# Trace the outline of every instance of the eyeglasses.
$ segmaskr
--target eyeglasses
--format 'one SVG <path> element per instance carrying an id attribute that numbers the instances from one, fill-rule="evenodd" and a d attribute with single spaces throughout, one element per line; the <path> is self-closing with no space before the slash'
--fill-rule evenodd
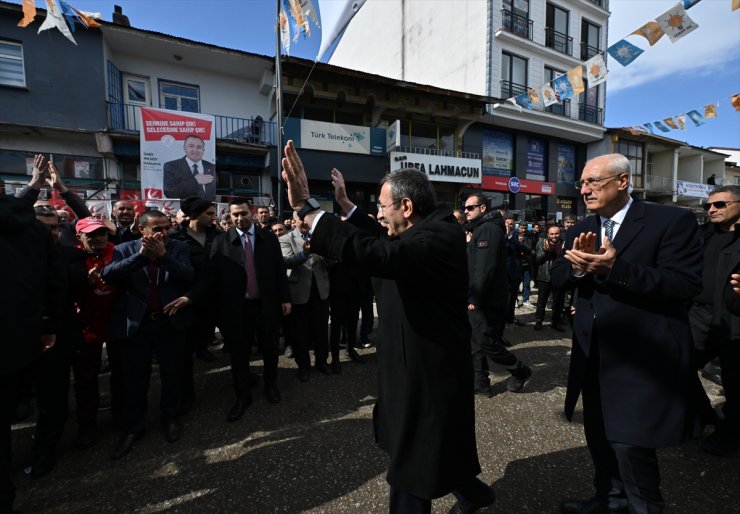
<path id="1" fill-rule="evenodd" d="M 465 205 L 464 210 L 467 212 L 471 212 L 477 208 L 478 208 L 483 204 L 473 204 L 469 205 Z"/>
<path id="2" fill-rule="evenodd" d="M 576 189 L 580 191 L 584 185 L 590 189 L 595 190 L 599 190 L 603 188 L 608 182 L 621 175 L 621 174 L 617 174 L 605 177 L 597 178 L 588 178 L 584 180 L 579 180 L 574 183 Z M 606 180 L 607 182 L 601 182 Z"/>
<path id="3" fill-rule="evenodd" d="M 702 204 L 703 210 L 708 211 L 711 207 L 715 207 L 717 209 L 722 209 L 726 208 L 728 204 L 738 203 L 738 201 L 717 201 L 713 202 L 707 202 Z"/>
<path id="4" fill-rule="evenodd" d="M 376 203 L 376 205 L 378 212 L 380 212 L 389 207 L 400 203 L 401 201 L 402 200 L 397 200 L 385 205 L 383 205 L 380 203 Z"/>

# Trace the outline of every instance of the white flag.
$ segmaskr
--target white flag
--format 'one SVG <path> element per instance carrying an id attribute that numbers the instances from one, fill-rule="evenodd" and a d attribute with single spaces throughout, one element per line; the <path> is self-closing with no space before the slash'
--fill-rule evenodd
<path id="1" fill-rule="evenodd" d="M 77 44 L 73 36 L 70 31 L 58 5 L 56 0 L 46 0 L 47 8 L 47 15 L 42 25 L 38 28 L 38 34 L 42 31 L 57 27 L 61 33 L 76 45 Z"/>
<path id="2" fill-rule="evenodd" d="M 607 75 L 607 69 L 602 55 L 599 54 L 586 61 L 585 65 L 587 74 L 587 79 L 589 88 L 593 87 L 606 81 Z"/>
<path id="3" fill-rule="evenodd" d="M 289 54 L 290 48 L 290 24 L 286 12 L 281 8 L 279 15 L 279 21 L 280 39 L 286 54 Z"/>
<path id="4" fill-rule="evenodd" d="M 336 41 L 341 35 L 354 16 L 364 4 L 366 0 L 319 0 L 322 29 L 322 38 L 321 45 L 316 60 L 320 61 L 326 52 Z"/>
<path id="5" fill-rule="evenodd" d="M 657 18 L 656 20 L 673 44 L 674 43 L 697 28 L 698 26 L 687 14 L 681 2 L 680 2 Z"/>
<path id="6" fill-rule="evenodd" d="M 558 103 L 559 99 L 556 92 L 552 87 L 550 83 L 543 85 L 541 91 L 541 96 L 545 107 Z"/>

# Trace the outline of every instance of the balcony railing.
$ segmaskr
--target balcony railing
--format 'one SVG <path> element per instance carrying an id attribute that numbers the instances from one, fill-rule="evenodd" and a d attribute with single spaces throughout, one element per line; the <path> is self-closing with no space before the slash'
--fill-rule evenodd
<path id="1" fill-rule="evenodd" d="M 601 52 L 599 48 L 591 46 L 585 43 L 581 43 L 581 60 L 583 61 L 587 60 Z"/>
<path id="2" fill-rule="evenodd" d="M 571 102 L 568 98 L 559 104 L 555 104 L 545 107 L 545 111 L 551 113 L 567 117 L 570 117 L 570 110 Z"/>
<path id="3" fill-rule="evenodd" d="M 524 93 L 528 90 L 526 86 L 509 81 L 505 80 L 500 80 L 501 93 L 501 97 L 506 99 L 517 96 L 522 93 Z"/>
<path id="4" fill-rule="evenodd" d="M 276 140 L 276 123 L 262 120 L 261 118 L 241 118 L 219 115 L 215 115 L 215 134 L 217 139 L 231 140 L 235 142 L 268 145 L 274 145 Z M 134 132 L 139 132 L 139 105 L 111 102 L 107 102 L 107 124 L 109 129 L 113 131 Z"/>
<path id="5" fill-rule="evenodd" d="M 502 9 L 503 29 L 507 31 L 530 40 L 533 40 L 533 21 L 526 16 L 523 16 L 506 9 Z"/>
<path id="6" fill-rule="evenodd" d="M 603 109 L 583 104 L 579 104 L 579 120 L 584 121 L 595 124 L 602 125 L 603 123 Z"/>
<path id="7" fill-rule="evenodd" d="M 546 46 L 562 53 L 572 56 L 572 46 L 573 38 L 565 34 L 558 32 L 551 28 L 545 28 L 545 42 Z"/>
<path id="8" fill-rule="evenodd" d="M 419 154 L 426 155 L 442 156 L 473 159 L 480 159 L 480 154 L 472 152 L 452 151 L 454 150 L 440 149 L 425 147 L 402 146 L 397 148 L 398 152 Z"/>
<path id="9" fill-rule="evenodd" d="M 672 193 L 674 189 L 673 185 L 673 181 L 671 177 L 652 175 L 645 175 L 645 190 L 648 191 L 657 192 Z"/>

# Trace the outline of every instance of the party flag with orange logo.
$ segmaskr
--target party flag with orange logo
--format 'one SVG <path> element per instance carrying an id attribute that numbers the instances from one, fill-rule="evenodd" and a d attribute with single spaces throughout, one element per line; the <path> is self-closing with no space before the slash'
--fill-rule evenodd
<path id="1" fill-rule="evenodd" d="M 713 104 L 709 104 L 704 107 L 704 118 L 715 118 L 717 117 L 716 106 Z"/>
<path id="2" fill-rule="evenodd" d="M 685 131 L 687 130 L 686 125 L 686 117 L 683 113 L 682 115 L 675 116 L 676 123 L 677 123 L 680 130 Z"/>
<path id="3" fill-rule="evenodd" d="M 740 94 L 736 94 L 731 97 L 731 103 L 734 108 L 736 111 L 740 111 Z"/>
<path id="4" fill-rule="evenodd" d="M 673 118 L 665 118 L 663 121 L 667 126 L 675 130 L 678 130 L 678 127 L 676 123 Z"/>
<path id="5" fill-rule="evenodd" d="M 567 72 L 567 77 L 572 87 L 574 93 L 581 93 L 585 91 L 583 79 L 583 68 L 581 64 L 572 69 Z"/>
<path id="6" fill-rule="evenodd" d="M 88 28 L 92 28 L 101 27 L 101 24 L 95 20 L 95 19 L 80 11 L 71 6 L 69 6 L 77 15 L 81 22 Z"/>
<path id="7" fill-rule="evenodd" d="M 678 3 L 672 8 L 667 11 L 656 19 L 659 24 L 673 44 L 674 43 L 699 27 L 687 14 L 682 4 Z"/>
<path id="8" fill-rule="evenodd" d="M 555 104 L 559 102 L 559 98 L 557 94 L 549 83 L 542 86 L 541 91 L 544 106 L 547 107 L 551 105 Z"/>
<path id="9" fill-rule="evenodd" d="M 593 87 L 606 81 L 607 75 L 607 69 L 602 55 L 598 54 L 585 62 L 586 76 L 589 87 Z"/>

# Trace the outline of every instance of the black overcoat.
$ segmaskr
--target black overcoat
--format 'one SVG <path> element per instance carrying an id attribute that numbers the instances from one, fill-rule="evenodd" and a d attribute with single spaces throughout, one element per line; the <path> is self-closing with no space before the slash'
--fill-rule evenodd
<path id="1" fill-rule="evenodd" d="M 328 214 L 321 216 L 312 234 L 312 250 L 321 255 L 359 265 L 379 280 L 374 283 L 378 309 L 379 335 L 377 344 L 379 389 L 374 414 L 376 441 L 391 456 L 387 479 L 391 486 L 422 498 L 433 498 L 445 495 L 479 472 L 474 426 L 473 378 L 470 343 L 471 331 L 467 314 L 468 276 L 465 237 L 451 212 L 445 209 L 438 209 L 395 239 L 375 238 L 366 215 L 356 210 L 347 224 Z M 351 224 L 362 226 L 372 231 L 360 230 Z"/>
<path id="2" fill-rule="evenodd" d="M 551 275 L 553 287 L 563 287 L 569 284 L 577 286 L 573 330 L 573 340 L 565 408 L 570 420 L 585 381 L 590 350 L 598 344 L 600 392 L 606 438 L 610 440 L 647 448 L 667 447 L 679 444 L 692 434 L 695 427 L 695 396 L 697 375 L 692 364 L 692 341 L 688 318 L 689 300 L 701 290 L 702 248 L 696 219 L 690 211 L 674 207 L 646 203 L 635 200 L 613 240 L 618 255 L 608 275 L 587 275 L 579 280 L 571 277 L 571 264 L 561 256 L 553 265 Z M 575 237 L 586 232 L 600 233 L 600 218 L 594 214 L 576 225 L 569 232 L 565 250 L 572 248 Z"/>

